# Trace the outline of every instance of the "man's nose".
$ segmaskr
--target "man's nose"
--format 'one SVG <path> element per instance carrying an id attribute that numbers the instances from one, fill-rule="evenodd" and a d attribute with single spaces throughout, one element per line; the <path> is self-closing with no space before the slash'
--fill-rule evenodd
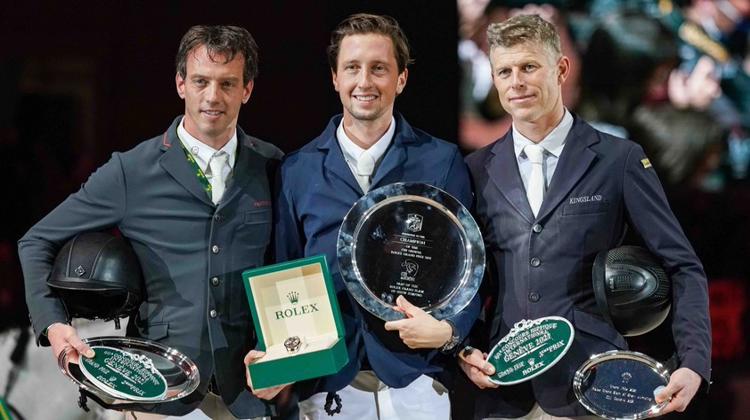
<path id="1" fill-rule="evenodd" d="M 206 87 L 204 98 L 207 102 L 212 103 L 218 101 L 220 88 L 217 82 L 212 82 Z"/>
<path id="2" fill-rule="evenodd" d="M 365 70 L 360 73 L 360 74 L 357 85 L 361 88 L 366 88 L 371 86 L 372 84 L 372 75 L 369 71 Z"/>
<path id="3" fill-rule="evenodd" d="M 525 86 L 525 79 L 521 72 L 519 71 L 513 71 L 511 76 L 511 80 L 513 88 L 517 89 L 522 88 Z"/>

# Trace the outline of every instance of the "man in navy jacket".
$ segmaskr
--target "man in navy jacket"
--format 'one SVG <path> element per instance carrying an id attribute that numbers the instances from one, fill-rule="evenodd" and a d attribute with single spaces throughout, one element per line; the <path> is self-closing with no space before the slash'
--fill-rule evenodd
<path id="1" fill-rule="evenodd" d="M 567 354 L 549 370 L 527 383 L 499 388 L 487 380 L 493 370 L 479 351 L 463 352 L 460 363 L 465 373 L 482 391 L 476 389 L 475 418 L 516 418 L 533 419 L 584 416 L 588 413 L 577 401 L 572 391 L 573 372 L 591 355 L 628 346 L 622 336 L 598 313 L 590 279 L 593 261 L 597 253 L 620 246 L 627 225 L 635 229 L 643 238 L 646 246 L 661 262 L 673 282 L 672 328 L 681 367 L 672 373 L 668 386 L 657 395 L 657 402 L 672 398 L 664 412 L 684 410 L 702 383 L 710 378 L 710 332 L 706 278 L 700 263 L 670 209 L 657 176 L 642 148 L 633 142 L 601 133 L 564 109 L 560 89 L 570 70 L 569 60 L 561 54 L 559 38 L 552 25 L 537 16 L 517 16 L 488 28 L 494 84 L 504 108 L 513 118 L 513 127 L 504 137 L 467 157 L 477 195 L 476 209 L 490 256 L 496 268 L 490 275 L 496 292 L 487 315 L 488 327 L 484 339 L 494 346 L 519 320 L 562 315 L 575 326 L 575 339 Z"/>
<path id="2" fill-rule="evenodd" d="M 344 114 L 333 117 L 322 134 L 298 151 L 289 155 L 282 165 L 277 208 L 276 251 L 279 261 L 324 253 L 331 269 L 344 322 L 350 362 L 337 374 L 299 386 L 302 398 L 311 397 L 300 403 L 301 414 L 309 418 L 321 418 L 327 399 L 330 411 L 336 408 L 332 393 L 337 392 L 342 404 L 342 418 L 402 418 L 447 419 L 450 413 L 447 392 L 433 377 L 442 370 L 433 360 L 440 350 L 446 351 L 468 332 L 478 312 L 478 302 L 475 297 L 468 307 L 451 319 L 439 321 L 401 297 L 396 300 L 406 319 L 384 323 L 359 306 L 349 294 L 339 272 L 336 255 L 337 233 L 344 217 L 355 202 L 369 190 L 396 182 L 422 182 L 447 191 L 468 207 L 472 200 L 468 172 L 457 147 L 410 126 L 404 117 L 393 111 L 395 98 L 405 87 L 408 74 L 409 52 L 405 37 L 395 20 L 389 17 L 361 14 L 345 19 L 333 33 L 329 56 L 334 88 L 339 93 Z"/>

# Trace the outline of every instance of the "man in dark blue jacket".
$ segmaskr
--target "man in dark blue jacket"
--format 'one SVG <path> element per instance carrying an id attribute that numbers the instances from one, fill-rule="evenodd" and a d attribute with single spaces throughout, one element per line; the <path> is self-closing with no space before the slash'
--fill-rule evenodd
<path id="1" fill-rule="evenodd" d="M 487 315 L 489 345 L 497 343 L 519 320 L 561 315 L 571 321 L 577 333 L 568 353 L 550 369 L 529 382 L 499 389 L 487 379 L 493 370 L 477 350 L 459 361 L 466 375 L 484 391 L 476 390 L 475 418 L 505 419 L 510 418 L 537 419 L 584 416 L 588 414 L 572 393 L 574 371 L 593 354 L 628 347 L 623 337 L 598 313 L 592 287 L 591 270 L 596 253 L 620 246 L 627 225 L 635 229 L 643 238 L 646 246 L 661 262 L 673 282 L 672 328 L 681 367 L 672 373 L 669 385 L 656 396 L 659 402 L 672 398 L 664 412 L 684 410 L 702 383 L 710 378 L 710 329 L 706 277 L 700 263 L 670 209 L 655 171 L 640 145 L 599 132 L 564 108 L 560 88 L 570 72 L 570 60 L 561 54 L 559 38 L 553 26 L 538 16 L 517 16 L 488 28 L 494 82 L 504 109 L 513 117 L 513 127 L 504 137 L 467 157 L 477 195 L 476 209 L 490 256 L 497 270 L 489 274 L 498 293 L 493 297 L 494 305 Z"/>
<path id="2" fill-rule="evenodd" d="M 337 374 L 313 382 L 305 395 L 304 385 L 299 387 L 302 399 L 310 397 L 300 403 L 301 414 L 307 418 L 321 418 L 328 393 L 338 392 L 342 403 L 341 417 L 355 419 L 386 418 L 448 419 L 450 412 L 447 392 L 433 377 L 442 370 L 433 360 L 440 350 L 448 351 L 455 342 L 467 334 L 479 310 L 476 298 L 462 312 L 447 320 L 437 320 L 400 296 L 396 304 L 406 315 L 405 319 L 386 323 L 374 318 L 349 295 L 339 272 L 336 255 L 337 233 L 344 217 L 355 202 L 369 190 L 396 182 L 422 182 L 447 191 L 468 207 L 472 200 L 468 172 L 457 147 L 410 126 L 404 117 L 393 111 L 395 98 L 405 89 L 408 73 L 409 53 L 405 36 L 394 19 L 388 17 L 360 14 L 346 18 L 334 32 L 329 50 L 329 58 L 334 88 L 339 93 L 344 114 L 333 117 L 323 133 L 283 162 L 277 208 L 276 241 L 277 257 L 280 261 L 324 253 L 330 266 L 345 324 L 349 363 Z"/>

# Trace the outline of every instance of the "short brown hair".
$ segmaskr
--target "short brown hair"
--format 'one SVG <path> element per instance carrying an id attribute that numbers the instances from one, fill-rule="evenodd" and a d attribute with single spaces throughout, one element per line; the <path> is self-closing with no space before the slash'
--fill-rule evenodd
<path id="1" fill-rule="evenodd" d="M 404 33 L 395 19 L 389 16 L 361 13 L 350 16 L 340 23 L 332 33 L 330 44 L 327 50 L 330 68 L 335 72 L 337 68 L 337 61 L 341 43 L 345 36 L 359 34 L 368 34 L 372 33 L 387 36 L 392 40 L 395 56 L 398 66 L 399 73 L 403 72 L 409 64 L 413 62 L 410 57 L 409 46 L 408 41 Z"/>
<path id="2" fill-rule="evenodd" d="M 237 54 L 241 54 L 244 60 L 243 73 L 243 81 L 245 85 L 258 76 L 258 47 L 250 33 L 244 28 L 236 26 L 219 25 L 213 26 L 197 25 L 190 28 L 182 38 L 176 58 L 176 71 L 182 78 L 186 78 L 186 63 L 188 54 L 194 49 L 202 45 L 206 46 L 209 57 L 213 60 L 217 54 L 225 56 L 225 63 L 232 61 Z"/>
<path id="3" fill-rule="evenodd" d="M 557 58 L 562 55 L 560 39 L 555 27 L 549 22 L 537 15 L 518 15 L 502 22 L 489 25 L 487 31 L 487 35 L 490 49 L 497 47 L 502 47 L 506 48 L 529 42 L 538 44 L 543 46 Z"/>

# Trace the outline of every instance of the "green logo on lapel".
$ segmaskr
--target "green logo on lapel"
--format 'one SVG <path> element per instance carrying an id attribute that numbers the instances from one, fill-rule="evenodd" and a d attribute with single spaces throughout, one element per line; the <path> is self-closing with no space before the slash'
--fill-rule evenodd
<path id="1" fill-rule="evenodd" d="M 112 347 L 102 346 L 94 346 L 95 356 L 90 359 L 82 357 L 80 364 L 81 371 L 92 384 L 113 397 L 141 401 L 146 400 L 157 401 L 165 398 L 167 387 L 166 381 L 160 372 L 155 368 L 152 360 L 146 356 L 123 351 Z"/>
<path id="2" fill-rule="evenodd" d="M 501 385 L 510 385 L 524 382 L 541 374 L 553 366 L 567 353 L 574 339 L 574 330 L 572 324 L 565 318 L 555 316 L 541 318 L 534 320 L 523 320 L 515 324 L 511 331 L 497 343 L 489 353 L 488 360 L 495 368 L 496 373 L 488 378 L 491 382 Z"/>

